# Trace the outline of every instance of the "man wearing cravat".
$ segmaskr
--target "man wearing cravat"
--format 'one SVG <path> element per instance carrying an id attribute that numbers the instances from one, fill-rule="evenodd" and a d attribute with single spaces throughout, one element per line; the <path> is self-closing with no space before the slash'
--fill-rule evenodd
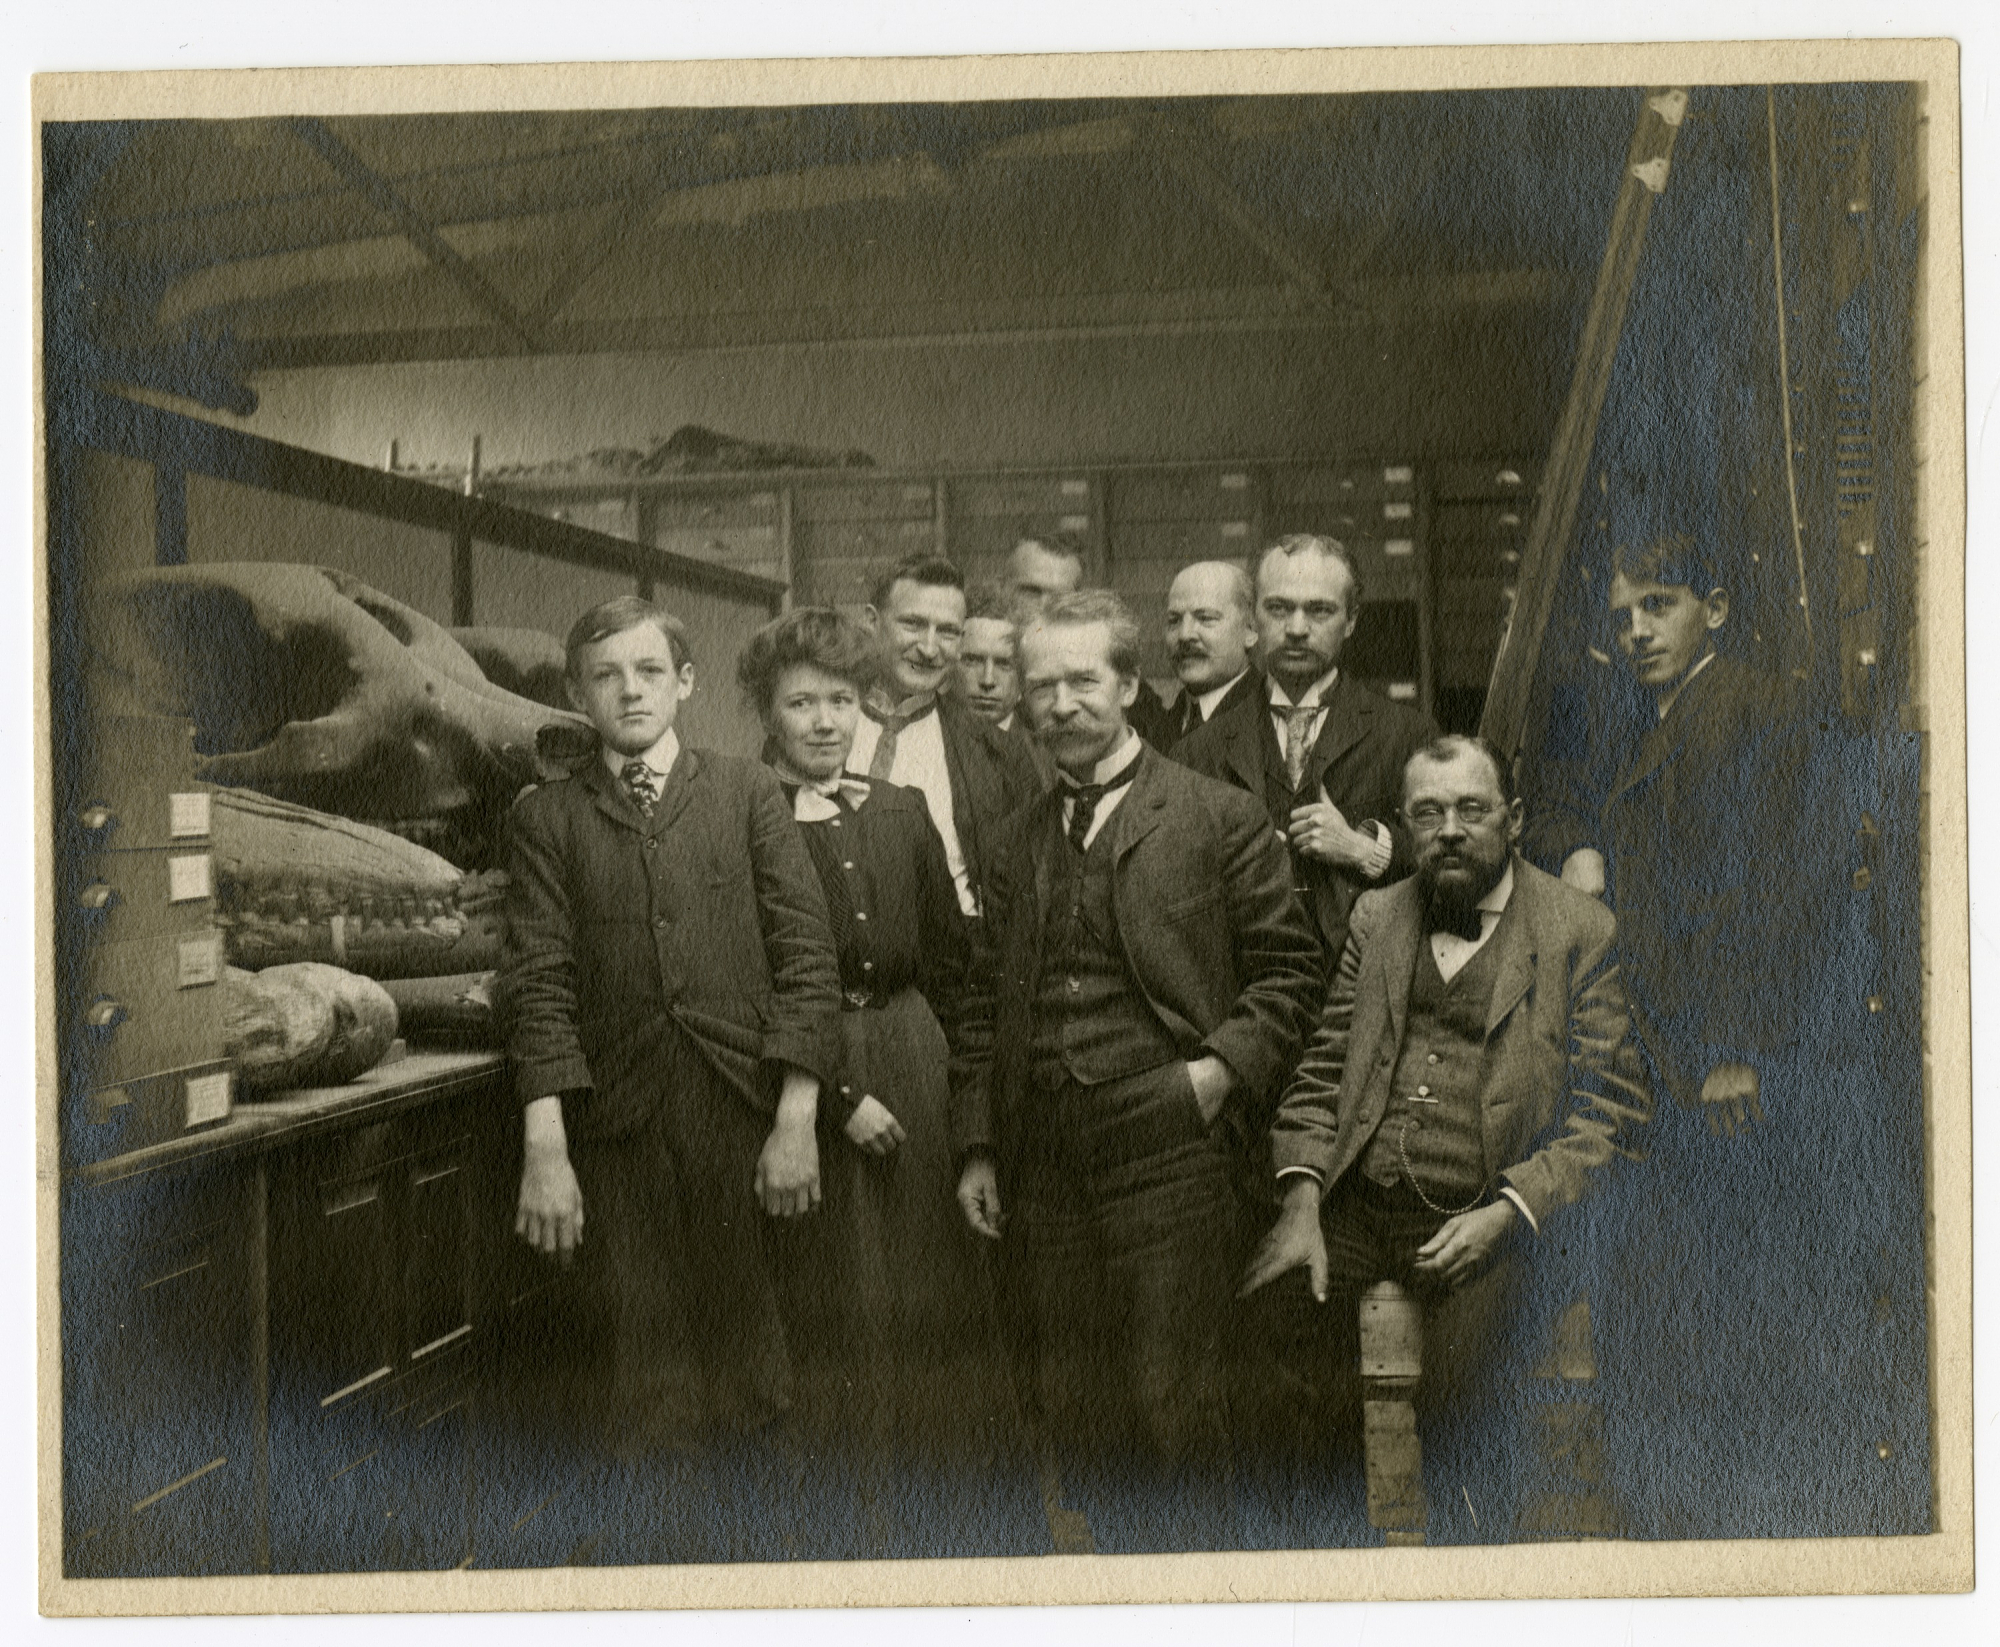
<path id="1" fill-rule="evenodd" d="M 1428 717 L 1373 693 L 1342 674 L 1339 658 L 1358 621 L 1362 590 L 1351 554 L 1336 539 L 1303 535 L 1283 538 L 1261 556 L 1255 580 L 1258 650 L 1268 690 L 1223 709 L 1175 748 L 1175 756 L 1193 769 L 1249 791 L 1265 803 L 1270 823 L 1288 841 L 1297 891 L 1319 933 L 1329 964 L 1339 955 L 1354 898 L 1370 887 L 1388 884 L 1410 870 L 1409 840 L 1399 820 L 1401 774 L 1408 756 L 1436 734 Z"/>
<path id="2" fill-rule="evenodd" d="M 995 824 L 1042 788 L 1031 756 L 1021 744 L 941 691 L 958 658 L 967 619 L 964 576 L 949 561 L 922 555 L 894 565 L 878 580 L 867 615 L 878 645 L 877 680 L 866 695 L 847 769 L 858 775 L 916 788 L 923 793 L 944 844 L 962 914 L 971 919 L 981 914 L 985 860 Z"/>
<path id="3" fill-rule="evenodd" d="M 1257 642 L 1254 589 L 1242 567 L 1230 562 L 1204 561 L 1182 568 L 1169 588 L 1164 633 L 1181 690 L 1166 714 L 1176 744 L 1225 710 L 1260 696 L 1263 678 L 1250 662 L 1250 650 Z"/>
<path id="4" fill-rule="evenodd" d="M 1255 800 L 1190 772 L 1142 744 L 1124 718 L 1138 686 L 1138 628 L 1116 595 L 1094 590 L 1055 600 L 1021 637 L 1026 709 L 1061 772 L 1057 788 L 1008 819 L 990 870 L 987 935 L 966 1009 L 953 1132 L 963 1164 L 958 1196 L 975 1231 L 1006 1243 L 1021 1272 L 1036 1334 L 1035 1392 L 1068 1481 L 1114 1488 L 1090 1509 L 1099 1548 L 1214 1547 L 1220 1523 L 1135 1527 L 1124 1519 L 1173 1486 L 1182 1510 L 1219 1487 L 1224 1427 L 1221 1352 L 1238 1228 L 1231 1171 L 1245 1137 L 1259 1133 L 1322 987 L 1320 952 L 1291 892 L 1287 858 Z"/>
<path id="5" fill-rule="evenodd" d="M 1618 1156 L 1635 1153 L 1631 1131 L 1649 1118 L 1652 1106 L 1613 949 L 1615 922 L 1605 907 L 1516 856 L 1523 815 L 1500 754 L 1481 740 L 1447 736 L 1418 751 L 1408 763 L 1402 814 L 1417 848 L 1416 874 L 1358 900 L 1323 1012 L 1270 1132 L 1283 1209 L 1244 1277 L 1243 1291 L 1282 1355 L 1300 1410 L 1291 1415 L 1308 1435 L 1333 1418 L 1354 1370 L 1358 1295 L 1385 1278 L 1436 1301 L 1477 1283 L 1509 1242 L 1556 1262 L 1567 1243 L 1549 1238 L 1548 1219 L 1592 1189 Z M 1491 1298 L 1482 1330 L 1456 1336 L 1456 1361 L 1490 1365 L 1502 1350 Z"/>

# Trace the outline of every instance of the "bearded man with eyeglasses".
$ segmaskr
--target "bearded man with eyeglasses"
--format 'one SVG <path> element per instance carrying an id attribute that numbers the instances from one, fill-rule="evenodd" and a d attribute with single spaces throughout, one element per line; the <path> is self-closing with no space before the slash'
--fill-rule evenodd
<path id="1" fill-rule="evenodd" d="M 1418 864 L 1414 876 L 1359 898 L 1318 1026 L 1280 1102 L 1270 1141 L 1283 1210 L 1250 1264 L 1240 1289 L 1278 1349 L 1298 1414 L 1314 1428 L 1339 1421 L 1340 1370 L 1355 1367 L 1358 1296 L 1375 1281 L 1393 1280 L 1433 1303 L 1478 1287 L 1510 1246 L 1526 1261 L 1550 1242 L 1549 1221 L 1596 1186 L 1652 1110 L 1614 952 L 1615 920 L 1601 903 L 1528 864 L 1515 853 L 1523 818 L 1504 758 L 1486 741 L 1448 735 L 1421 747 L 1405 765 L 1402 814 Z M 1459 1339 L 1460 1358 L 1490 1360 L 1495 1346 Z M 1472 1311 L 1473 1337 L 1506 1329 Z"/>

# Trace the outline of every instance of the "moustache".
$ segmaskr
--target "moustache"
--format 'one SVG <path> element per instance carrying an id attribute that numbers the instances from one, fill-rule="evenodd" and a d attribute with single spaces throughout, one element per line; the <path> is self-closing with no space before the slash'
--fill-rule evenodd
<path id="1" fill-rule="evenodd" d="M 1172 655 L 1176 660 L 1210 656 L 1209 652 L 1205 645 L 1198 642 L 1188 642 L 1176 645 Z"/>

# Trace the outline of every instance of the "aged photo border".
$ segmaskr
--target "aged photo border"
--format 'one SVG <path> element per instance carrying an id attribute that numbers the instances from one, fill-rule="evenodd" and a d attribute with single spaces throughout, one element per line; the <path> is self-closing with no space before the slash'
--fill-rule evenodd
<path id="1" fill-rule="evenodd" d="M 72 1615 L 866 1605 L 1919 1591 L 1962 1588 L 1972 1581 L 1971 1108 L 1964 619 L 1965 481 L 1958 53 L 1950 41 L 1660 45 L 1656 46 L 1442 48 L 498 68 L 251 71 L 38 77 L 35 119 L 397 112 L 1107 95 L 1144 96 L 1785 81 L 1904 80 L 1924 85 L 1931 218 L 1917 321 L 1918 652 L 1905 723 L 1927 734 L 1924 868 L 1925 1100 L 1936 1533 L 1906 1538 L 1361 1550 L 1148 1557 L 1069 1557 L 733 1568 L 613 1569 L 155 1580 L 67 1580 L 60 1575 L 60 1350 L 57 1319 L 54 1007 L 44 991 L 37 1008 L 37 1180 L 41 1597 L 45 1611 Z M 47 636 L 37 627 L 37 977 L 51 977 Z M 46 599 L 46 514 L 37 485 L 37 611 Z"/>

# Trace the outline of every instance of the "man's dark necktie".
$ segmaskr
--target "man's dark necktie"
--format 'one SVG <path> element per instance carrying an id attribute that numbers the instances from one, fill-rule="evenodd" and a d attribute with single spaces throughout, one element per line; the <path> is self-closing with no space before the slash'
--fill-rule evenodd
<path id="1" fill-rule="evenodd" d="M 1137 756 L 1120 771 L 1102 783 L 1079 785 L 1064 784 L 1065 792 L 1073 802 L 1067 833 L 1068 844 L 1080 855 L 1086 848 L 1086 839 L 1098 808 L 1105 797 L 1129 785 L 1135 776 L 1138 760 Z"/>
<path id="2" fill-rule="evenodd" d="M 925 699 L 920 705 L 895 711 L 883 710 L 864 700 L 863 712 L 881 728 L 868 768 L 867 777 L 874 781 L 887 781 L 893 769 L 900 732 L 930 712 L 935 707 L 935 699 Z"/>
<path id="3" fill-rule="evenodd" d="M 1181 709 L 1179 735 L 1185 737 L 1204 724 L 1199 704 L 1193 694 L 1187 693 L 1184 688 Z"/>
<path id="4" fill-rule="evenodd" d="M 643 817 L 651 819 L 656 805 L 653 771 L 644 760 L 636 757 L 625 762 L 621 770 L 621 777 L 628 794 Z"/>
<path id="5" fill-rule="evenodd" d="M 1483 912 L 1475 905 L 1459 909 L 1450 907 L 1440 902 L 1433 902 L 1427 907 L 1426 918 L 1427 931 L 1451 933 L 1469 942 L 1478 942 L 1483 929 Z"/>

